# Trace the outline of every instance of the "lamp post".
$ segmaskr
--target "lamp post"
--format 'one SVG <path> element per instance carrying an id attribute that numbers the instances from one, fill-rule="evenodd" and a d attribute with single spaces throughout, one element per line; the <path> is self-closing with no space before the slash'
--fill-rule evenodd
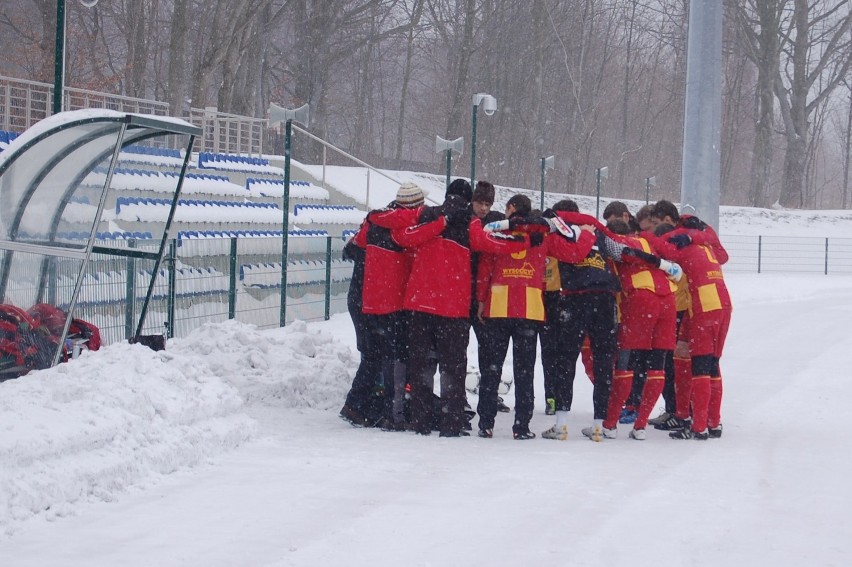
<path id="1" fill-rule="evenodd" d="M 459 155 L 461 155 L 464 142 L 463 136 L 455 139 L 456 140 L 448 140 L 436 135 L 435 149 L 436 153 L 446 152 L 446 185 L 448 186 L 450 183 L 452 160 L 452 153 L 454 152 Z"/>
<path id="2" fill-rule="evenodd" d="M 478 93 L 473 95 L 472 102 L 472 134 L 471 157 L 471 170 L 470 183 L 472 187 L 475 186 L 476 153 L 477 111 L 481 103 L 486 115 L 491 116 L 497 111 L 497 102 L 495 97 L 486 93 Z"/>
<path id="3" fill-rule="evenodd" d="M 54 74 L 54 84 L 52 113 L 56 114 L 62 111 L 64 95 L 65 45 L 65 0 L 57 0 L 56 24 L 55 47 Z M 99 0 L 80 0 L 81 4 L 88 8 L 92 8 L 97 4 Z"/>
<path id="4" fill-rule="evenodd" d="M 540 188 L 541 193 L 540 202 L 540 209 L 543 211 L 545 207 L 544 204 L 545 175 L 547 169 L 554 169 L 555 163 L 555 156 L 551 155 L 551 156 L 540 158 L 541 165 Z"/>
<path id="5" fill-rule="evenodd" d="M 656 187 L 656 176 L 651 176 L 646 178 L 645 177 L 646 191 L 646 205 L 650 204 L 649 203 L 650 189 L 652 187 Z"/>
<path id="6" fill-rule="evenodd" d="M 290 171 L 292 127 L 293 120 L 300 122 L 307 127 L 309 120 L 309 105 L 306 104 L 296 109 L 287 109 L 271 103 L 268 111 L 270 124 L 285 121 L 284 174 L 284 188 L 282 198 L 283 224 L 281 273 L 280 308 L 279 324 L 282 328 L 286 323 L 286 290 L 287 280 L 288 246 Z"/>
<path id="7" fill-rule="evenodd" d="M 600 207 L 601 185 L 602 180 L 607 179 L 608 175 L 608 167 L 600 167 L 596 169 L 596 218 L 599 218 L 600 214 Z"/>

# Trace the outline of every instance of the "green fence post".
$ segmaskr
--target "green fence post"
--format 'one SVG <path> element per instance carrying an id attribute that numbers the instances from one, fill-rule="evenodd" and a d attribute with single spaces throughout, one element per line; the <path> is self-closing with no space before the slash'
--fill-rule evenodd
<path id="1" fill-rule="evenodd" d="M 829 257 L 828 259 L 829 251 L 829 238 L 825 238 L 825 265 L 824 274 L 828 276 L 828 265 Z"/>
<path id="2" fill-rule="evenodd" d="M 330 315 L 331 287 L 332 286 L 331 271 L 332 238 L 330 235 L 326 237 L 326 267 L 325 274 L 326 278 L 325 295 L 325 310 L 324 319 L 329 321 Z"/>
<path id="3" fill-rule="evenodd" d="M 125 313 L 125 338 L 128 339 L 133 336 L 135 325 L 135 258 L 131 257 L 126 257 L 126 274 L 125 297 L 126 304 Z M 132 239 L 128 241 L 128 248 L 136 248 L 136 240 Z"/>
<path id="4" fill-rule="evenodd" d="M 762 250 L 762 236 L 758 235 L 758 259 L 757 273 L 761 273 Z"/>
<path id="5" fill-rule="evenodd" d="M 57 292 L 57 280 L 58 282 L 57 273 L 58 272 L 57 265 L 57 258 L 50 258 L 48 270 L 48 285 L 47 302 L 52 305 L 58 305 Z"/>
<path id="6" fill-rule="evenodd" d="M 230 320 L 235 318 L 236 306 L 237 259 L 237 238 L 232 236 L 230 244 L 229 273 L 228 311 Z"/>
<path id="7" fill-rule="evenodd" d="M 168 270 L 167 316 L 166 326 L 167 332 L 167 338 L 174 338 L 175 316 L 176 292 L 176 257 L 177 239 L 172 239 L 169 245 Z"/>

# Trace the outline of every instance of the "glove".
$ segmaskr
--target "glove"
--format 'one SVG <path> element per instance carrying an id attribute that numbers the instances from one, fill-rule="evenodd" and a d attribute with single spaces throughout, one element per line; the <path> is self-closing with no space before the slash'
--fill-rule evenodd
<path id="1" fill-rule="evenodd" d="M 498 221 L 494 221 L 487 223 L 483 226 L 483 230 L 487 232 L 495 232 L 509 230 L 510 228 L 510 221 L 507 219 Z"/>
<path id="2" fill-rule="evenodd" d="M 541 245 L 544 241 L 545 233 L 539 232 L 530 232 L 530 242 L 532 247 L 536 247 Z"/>
<path id="3" fill-rule="evenodd" d="M 695 216 L 684 216 L 680 224 L 682 227 L 691 229 L 704 230 L 708 227 L 702 220 Z"/>
<path id="4" fill-rule="evenodd" d="M 558 216 L 556 212 L 553 209 L 549 208 L 542 213 L 542 217 L 546 219 L 550 219 L 554 218 Z"/>
<path id="5" fill-rule="evenodd" d="M 668 242 L 669 242 L 676 246 L 677 249 L 682 249 L 691 244 L 692 240 L 688 234 L 678 234 L 668 238 Z"/>
<path id="6" fill-rule="evenodd" d="M 662 259 L 660 259 L 659 269 L 663 270 L 667 275 L 671 279 L 676 282 L 680 280 L 683 275 L 683 271 L 679 264 Z"/>
<path id="7" fill-rule="evenodd" d="M 457 209 L 445 213 L 448 225 L 464 225 L 469 223 L 471 218 L 471 211 L 468 209 Z"/>
<path id="8" fill-rule="evenodd" d="M 419 222 L 422 223 L 426 223 L 438 220 L 442 213 L 442 209 L 439 207 L 430 206 L 428 207 L 424 207 L 420 215 Z"/>

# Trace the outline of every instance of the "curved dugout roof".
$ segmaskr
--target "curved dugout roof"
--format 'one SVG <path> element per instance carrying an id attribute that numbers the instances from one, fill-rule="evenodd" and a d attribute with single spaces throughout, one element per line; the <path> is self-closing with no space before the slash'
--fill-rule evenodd
<path id="1" fill-rule="evenodd" d="M 93 252 L 154 260 L 158 270 L 194 140 L 201 132 L 200 128 L 177 118 L 133 114 L 97 109 L 57 113 L 39 122 L 12 141 L 0 155 L 0 290 L 0 303 L 11 303 L 24 308 L 35 303 L 51 301 L 66 308 L 71 319 L 85 268 Z M 161 233 L 154 235 L 154 243 L 159 245 L 156 251 L 137 251 L 105 245 L 95 246 L 95 235 L 110 224 L 110 212 L 104 210 L 121 149 L 132 144 L 151 144 L 183 151 L 184 161 L 180 173 L 176 175 L 171 211 Z M 55 275 L 57 266 L 76 274 L 73 285 L 62 294 Z M 141 329 L 154 284 L 153 277 L 137 327 Z M 72 234 L 89 234 L 88 238 L 70 238 Z"/>

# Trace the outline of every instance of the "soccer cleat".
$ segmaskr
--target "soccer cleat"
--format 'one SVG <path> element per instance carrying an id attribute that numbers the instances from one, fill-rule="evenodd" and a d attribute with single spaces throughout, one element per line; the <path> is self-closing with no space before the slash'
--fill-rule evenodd
<path id="1" fill-rule="evenodd" d="M 646 433 L 645 429 L 632 429 L 629 434 L 629 438 L 636 440 L 646 440 Z"/>
<path id="2" fill-rule="evenodd" d="M 527 428 L 522 429 L 518 429 L 513 431 L 513 436 L 515 440 L 526 440 L 533 439 L 537 436 Z"/>
<path id="3" fill-rule="evenodd" d="M 690 429 L 692 428 L 686 428 L 678 430 L 671 431 L 668 436 L 673 439 L 693 439 L 704 440 L 708 439 L 708 434 L 706 430 L 703 432 L 695 432 Z"/>
<path id="4" fill-rule="evenodd" d="M 655 429 L 661 430 L 676 431 L 691 428 L 691 419 L 681 419 L 674 415 L 670 415 L 661 425 L 654 425 Z"/>
<path id="5" fill-rule="evenodd" d="M 615 428 L 610 429 L 608 428 L 597 426 L 590 427 L 582 428 L 581 433 L 592 441 L 599 442 L 605 439 L 613 439 L 617 438 L 617 429 Z"/>
<path id="6" fill-rule="evenodd" d="M 394 421 L 388 418 L 384 418 L 380 421 L 379 426 L 382 431 L 391 432 L 399 432 L 408 430 L 408 426 L 405 422 L 399 421 Z"/>
<path id="7" fill-rule="evenodd" d="M 637 418 L 638 414 L 634 409 L 623 408 L 620 415 L 618 422 L 622 424 L 631 424 L 635 422 Z"/>
<path id="8" fill-rule="evenodd" d="M 717 427 L 713 428 L 708 428 L 709 439 L 710 438 L 716 439 L 721 438 L 722 434 L 722 430 L 723 428 L 721 422 Z"/>
<path id="9" fill-rule="evenodd" d="M 503 398 L 498 396 L 497 403 L 497 408 L 498 412 L 508 413 L 512 410 L 504 403 Z"/>
<path id="10" fill-rule="evenodd" d="M 707 429 L 706 429 L 702 432 L 693 432 L 693 439 L 698 440 L 708 440 L 709 438 L 709 433 Z"/>
<path id="11" fill-rule="evenodd" d="M 674 415 L 667 412 L 663 411 L 656 417 L 648 420 L 648 424 L 655 427 L 658 425 L 664 424 L 670 417 Z"/>
<path id="12" fill-rule="evenodd" d="M 439 437 L 446 438 L 466 437 L 471 436 L 469 432 L 465 430 L 461 430 L 459 431 L 442 431 L 439 433 Z"/>
<path id="13" fill-rule="evenodd" d="M 354 427 L 367 427 L 369 424 L 368 420 L 359 412 L 353 408 L 347 405 L 344 405 L 339 414 L 340 418 L 347 422 Z"/>
<path id="14" fill-rule="evenodd" d="M 555 409 L 555 399 L 553 398 L 547 398 L 546 400 L 546 404 L 545 415 L 549 415 L 550 416 L 555 415 L 556 410 Z"/>
<path id="15" fill-rule="evenodd" d="M 549 429 L 541 433 L 542 438 L 548 439 L 561 440 L 567 440 L 568 434 L 567 426 L 565 425 L 560 426 L 554 425 Z"/>
<path id="16" fill-rule="evenodd" d="M 489 428 L 480 428 L 478 431 L 478 437 L 483 438 L 492 438 L 493 436 L 493 429 Z"/>

